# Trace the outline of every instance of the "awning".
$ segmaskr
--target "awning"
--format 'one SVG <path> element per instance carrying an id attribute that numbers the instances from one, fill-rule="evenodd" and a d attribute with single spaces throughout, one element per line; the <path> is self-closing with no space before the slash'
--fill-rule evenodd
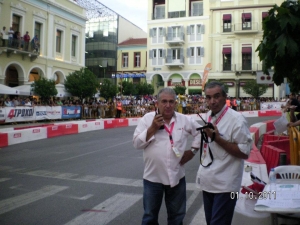
<path id="1" fill-rule="evenodd" d="M 231 20 L 231 14 L 223 14 L 223 20 Z"/>
<path id="2" fill-rule="evenodd" d="M 242 19 L 251 19 L 251 13 L 242 13 Z"/>
<path id="3" fill-rule="evenodd" d="M 252 48 L 250 47 L 243 47 L 242 49 L 242 53 L 252 53 Z"/>
<path id="4" fill-rule="evenodd" d="M 262 12 L 262 17 L 263 19 L 268 16 L 268 12 Z"/>
<path id="5" fill-rule="evenodd" d="M 229 47 L 224 47 L 222 53 L 225 54 L 231 54 L 231 48 Z"/>

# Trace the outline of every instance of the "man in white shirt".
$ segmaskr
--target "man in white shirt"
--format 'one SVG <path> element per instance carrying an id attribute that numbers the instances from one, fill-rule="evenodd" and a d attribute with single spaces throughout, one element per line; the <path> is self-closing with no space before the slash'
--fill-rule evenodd
<path id="1" fill-rule="evenodd" d="M 232 197 L 231 193 L 235 193 L 240 190 L 244 166 L 244 160 L 248 158 L 252 145 L 252 138 L 248 127 L 247 122 L 243 116 L 226 105 L 226 94 L 224 84 L 219 82 L 211 82 L 205 85 L 206 100 L 210 110 L 207 114 L 207 122 L 211 122 L 214 128 L 206 128 L 204 131 L 208 137 L 214 139 L 211 143 L 204 143 L 203 148 L 204 152 L 200 148 L 200 155 L 202 151 L 201 164 L 197 176 L 197 185 L 203 192 L 203 201 L 207 225 L 230 225 L 232 220 L 235 206 L 237 199 Z"/>
<path id="2" fill-rule="evenodd" d="M 133 144 L 136 149 L 142 149 L 144 154 L 144 173 L 143 177 L 144 191 L 143 199 L 144 205 L 144 213 L 142 221 L 142 225 L 158 224 L 158 216 L 164 194 L 168 215 L 168 225 L 182 225 L 186 210 L 186 186 L 184 164 L 193 158 L 199 148 L 200 142 L 200 134 L 196 129 L 200 125 L 191 118 L 174 111 L 176 104 L 176 94 L 174 90 L 170 88 L 163 88 L 158 92 L 157 112 L 152 112 L 148 113 L 142 118 L 137 126 L 133 136 Z M 194 137 L 191 150 L 185 150 L 189 134 Z"/>
<path id="3" fill-rule="evenodd" d="M 4 26 L 0 33 L 0 34 L 2 41 L 2 47 L 3 47 L 7 44 L 5 43 L 7 39 L 6 28 L 5 26 Z"/>

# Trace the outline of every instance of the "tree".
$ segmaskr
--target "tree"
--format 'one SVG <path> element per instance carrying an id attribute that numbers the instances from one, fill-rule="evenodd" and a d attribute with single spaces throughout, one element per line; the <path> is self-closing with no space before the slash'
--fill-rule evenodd
<path id="1" fill-rule="evenodd" d="M 147 95 L 145 94 L 152 95 L 154 93 L 154 89 L 152 85 L 145 82 L 141 83 L 140 83 L 136 85 L 136 90 L 137 88 L 138 95 Z"/>
<path id="2" fill-rule="evenodd" d="M 135 85 L 131 82 L 123 81 L 122 84 L 122 94 L 125 95 L 136 95 L 138 94 L 137 90 L 136 85 Z"/>
<path id="3" fill-rule="evenodd" d="M 254 97 L 255 98 L 257 98 L 264 94 L 267 90 L 268 89 L 268 85 L 266 84 L 257 84 L 256 80 L 250 80 L 244 83 L 246 84 L 242 87 L 244 91 L 244 92 Z"/>
<path id="4" fill-rule="evenodd" d="M 41 97 L 42 102 L 43 102 L 51 98 L 52 97 L 56 96 L 58 92 L 57 91 L 55 87 L 55 81 L 50 79 L 49 80 L 43 77 L 39 79 L 34 81 L 35 82 L 31 84 L 32 90 L 33 88 L 34 93 Z"/>
<path id="5" fill-rule="evenodd" d="M 177 95 L 180 94 L 182 95 L 185 94 L 186 87 L 185 86 L 177 85 L 176 85 L 174 89 L 174 90 Z"/>
<path id="6" fill-rule="evenodd" d="M 281 85 L 286 77 L 291 84 L 299 84 L 300 78 L 300 4 L 300 0 L 297 1 L 285 1 L 279 6 L 275 5 L 269 10 L 268 15 L 263 22 L 263 39 L 260 44 L 256 49 L 259 53 L 260 60 L 263 61 L 263 71 L 265 74 L 269 74 L 269 69 L 274 68 L 273 80 L 276 85 Z M 291 91 L 296 92 L 300 90 L 300 85 L 291 85 Z"/>
<path id="7" fill-rule="evenodd" d="M 76 96 L 80 98 L 80 99 L 92 97 L 97 93 L 100 87 L 99 81 L 98 80 L 94 73 L 92 73 L 89 69 L 85 68 L 81 68 L 80 70 L 69 74 L 66 79 L 65 84 L 65 89 L 74 96 Z"/>
<path id="8" fill-rule="evenodd" d="M 110 80 L 106 79 L 105 78 L 103 82 L 100 86 L 100 95 L 107 100 L 112 99 L 115 95 L 116 97 L 117 92 L 117 88 L 116 85 L 112 84 Z"/>

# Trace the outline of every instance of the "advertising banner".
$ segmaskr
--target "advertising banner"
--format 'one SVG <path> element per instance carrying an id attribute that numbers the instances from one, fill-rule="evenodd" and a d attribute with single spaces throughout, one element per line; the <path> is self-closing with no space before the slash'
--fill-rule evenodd
<path id="1" fill-rule="evenodd" d="M 34 121 L 35 119 L 35 108 L 33 107 L 22 107 L 16 106 L 18 107 L 5 107 L 5 122 L 8 123 L 21 122 L 30 121 Z"/>
<path id="2" fill-rule="evenodd" d="M 281 110 L 281 106 L 285 106 L 286 103 L 284 102 L 264 102 L 260 103 L 260 110 Z"/>
<path id="3" fill-rule="evenodd" d="M 61 106 L 52 106 L 54 107 L 48 106 L 36 106 L 35 108 L 36 120 L 43 120 L 47 119 L 52 120 L 61 119 L 62 109 L 61 111 Z"/>
<path id="4" fill-rule="evenodd" d="M 81 118 L 81 106 L 64 106 L 60 107 L 62 108 L 62 114 L 61 118 L 63 119 L 80 118 Z"/>

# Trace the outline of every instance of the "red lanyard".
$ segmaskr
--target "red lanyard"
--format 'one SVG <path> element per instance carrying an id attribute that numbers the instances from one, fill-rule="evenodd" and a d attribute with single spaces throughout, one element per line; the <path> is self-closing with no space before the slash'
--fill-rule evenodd
<path id="1" fill-rule="evenodd" d="M 173 148 L 173 145 L 174 141 L 173 143 L 172 133 L 174 126 L 174 122 L 172 122 L 170 130 L 168 129 L 166 125 L 164 125 L 165 130 L 168 132 L 171 145 Z"/>
<path id="2" fill-rule="evenodd" d="M 220 116 L 219 116 L 214 125 L 217 125 L 228 110 L 229 107 L 227 105 L 226 107 Z M 209 115 L 208 122 L 210 122 L 212 117 L 210 116 Z"/>

